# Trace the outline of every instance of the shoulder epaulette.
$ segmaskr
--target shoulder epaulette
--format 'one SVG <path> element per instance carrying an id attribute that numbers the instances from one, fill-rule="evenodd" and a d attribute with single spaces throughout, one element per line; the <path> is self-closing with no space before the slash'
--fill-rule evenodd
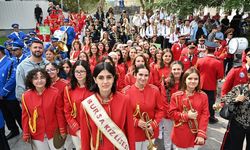
<path id="1" fill-rule="evenodd" d="M 128 85 L 124 87 L 121 91 L 122 93 L 126 93 L 127 90 L 131 88 L 131 85 Z"/>
<path id="2" fill-rule="evenodd" d="M 152 84 L 147 84 L 154 89 L 158 90 L 160 89 L 156 86 Z"/>
<path id="3" fill-rule="evenodd" d="M 178 96 L 179 95 L 183 95 L 185 93 L 182 91 L 178 91 L 174 93 L 173 94 L 173 95 Z"/>

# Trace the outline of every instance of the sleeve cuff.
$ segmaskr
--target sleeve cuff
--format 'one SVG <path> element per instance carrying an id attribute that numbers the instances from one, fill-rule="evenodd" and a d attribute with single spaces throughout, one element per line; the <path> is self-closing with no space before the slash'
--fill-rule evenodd
<path id="1" fill-rule="evenodd" d="M 155 120 L 150 123 L 150 124 L 152 127 L 154 129 L 158 127 L 158 124 Z"/>
<path id="2" fill-rule="evenodd" d="M 198 130 L 198 132 L 197 136 L 200 137 L 201 137 L 205 139 L 207 138 L 206 133 L 202 130 Z"/>

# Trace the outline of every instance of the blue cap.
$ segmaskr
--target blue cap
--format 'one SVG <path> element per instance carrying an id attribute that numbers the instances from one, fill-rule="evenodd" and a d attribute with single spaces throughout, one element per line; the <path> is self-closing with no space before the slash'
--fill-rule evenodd
<path id="1" fill-rule="evenodd" d="M 19 41 L 16 41 L 11 43 L 12 47 L 12 50 L 22 49 L 24 46 L 24 44 L 23 43 Z"/>
<path id="2" fill-rule="evenodd" d="M 65 23 L 68 23 L 69 21 L 68 17 L 67 19 L 66 17 L 64 20 Z"/>
<path id="3" fill-rule="evenodd" d="M 30 31 L 29 34 L 30 35 L 36 35 L 38 34 L 34 31 Z"/>
<path id="4" fill-rule="evenodd" d="M 30 38 L 30 36 L 29 35 L 25 35 L 24 38 L 24 40 L 29 40 Z"/>
<path id="5" fill-rule="evenodd" d="M 19 24 L 15 23 L 10 26 L 13 28 L 19 28 Z"/>
<path id="6" fill-rule="evenodd" d="M 207 49 L 214 49 L 219 46 L 219 45 L 213 42 L 205 41 L 205 46 L 206 44 Z"/>
<path id="7" fill-rule="evenodd" d="M 0 51 L 5 51 L 6 48 L 4 46 L 0 45 Z"/>
<path id="8" fill-rule="evenodd" d="M 57 42 L 59 39 L 55 37 L 51 37 L 51 42 Z"/>

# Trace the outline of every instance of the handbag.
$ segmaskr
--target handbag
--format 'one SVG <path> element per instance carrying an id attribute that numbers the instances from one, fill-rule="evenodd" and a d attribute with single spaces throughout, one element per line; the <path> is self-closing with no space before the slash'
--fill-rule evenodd
<path id="1" fill-rule="evenodd" d="M 53 138 L 53 144 L 56 149 L 59 149 L 64 145 L 66 138 L 63 138 L 60 133 L 58 128 L 57 128 L 54 133 Z"/>
<path id="2" fill-rule="evenodd" d="M 232 104 L 224 104 L 224 105 L 220 111 L 219 113 L 221 117 L 227 120 L 231 120 L 233 116 L 234 105 Z"/>
<path id="3" fill-rule="evenodd" d="M 226 102 L 220 111 L 220 113 L 219 113 L 221 117 L 227 120 L 231 120 L 233 117 L 233 112 L 235 108 L 235 105 L 232 103 L 226 104 Z M 244 93 L 243 92 L 243 84 L 241 84 L 240 89 L 240 94 Z"/>

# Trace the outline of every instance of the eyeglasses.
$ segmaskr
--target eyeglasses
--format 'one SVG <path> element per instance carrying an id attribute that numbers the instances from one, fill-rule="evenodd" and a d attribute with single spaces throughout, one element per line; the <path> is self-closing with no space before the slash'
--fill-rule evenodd
<path id="1" fill-rule="evenodd" d="M 46 69 L 46 72 L 49 73 L 56 71 L 56 69 Z"/>
<path id="2" fill-rule="evenodd" d="M 75 71 L 75 74 L 82 74 L 86 72 L 86 70 L 83 70 L 79 71 Z"/>

